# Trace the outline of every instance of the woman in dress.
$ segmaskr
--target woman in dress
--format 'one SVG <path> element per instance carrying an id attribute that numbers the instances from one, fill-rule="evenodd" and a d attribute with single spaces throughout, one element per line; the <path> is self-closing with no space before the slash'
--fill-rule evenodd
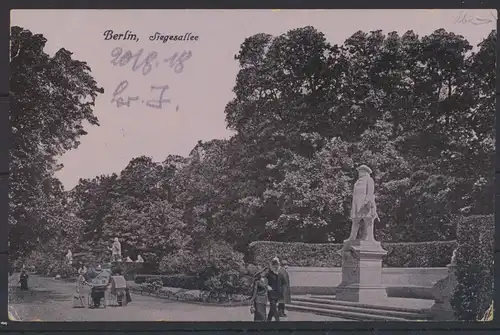
<path id="1" fill-rule="evenodd" d="M 76 292 L 74 296 L 74 307 L 81 307 L 81 308 L 85 307 L 86 286 L 87 287 L 91 285 L 87 283 L 83 269 L 80 269 L 76 284 Z"/>
<path id="2" fill-rule="evenodd" d="M 266 307 L 268 300 L 268 286 L 264 271 L 260 271 L 256 276 L 254 280 L 253 289 L 253 293 L 250 301 L 251 303 L 251 311 L 254 315 L 254 321 L 266 321 Z"/>

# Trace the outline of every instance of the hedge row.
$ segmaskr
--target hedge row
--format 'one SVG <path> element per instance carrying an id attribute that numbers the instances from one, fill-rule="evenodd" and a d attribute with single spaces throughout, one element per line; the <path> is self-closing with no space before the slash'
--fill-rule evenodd
<path id="1" fill-rule="evenodd" d="M 249 245 L 249 255 L 252 263 L 262 266 L 266 265 L 276 256 L 287 261 L 290 266 L 317 267 L 340 267 L 342 263 L 341 255 L 337 253 L 342 248 L 342 244 L 317 244 L 263 241 L 254 242 Z M 389 252 L 384 258 L 383 261 L 384 266 L 391 267 L 444 267 L 450 263 L 453 251 L 456 247 L 456 241 L 439 241 L 435 242 L 407 243 L 382 243 L 383 248 Z"/>
<path id="2" fill-rule="evenodd" d="M 457 286 L 451 301 L 456 317 L 460 320 L 476 320 L 482 317 L 492 303 L 493 295 L 494 267 L 494 242 L 495 222 L 493 214 L 488 216 L 474 216 L 463 218 L 459 221 L 457 229 L 457 237 L 458 247 L 456 269 Z"/>

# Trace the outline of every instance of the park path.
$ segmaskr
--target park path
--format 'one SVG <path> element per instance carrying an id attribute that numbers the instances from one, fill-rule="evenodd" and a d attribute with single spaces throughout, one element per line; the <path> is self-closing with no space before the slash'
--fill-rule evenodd
<path id="1" fill-rule="evenodd" d="M 251 321 L 252 317 L 247 306 L 230 307 L 208 306 L 176 301 L 170 301 L 160 298 L 132 294 L 132 303 L 126 307 L 109 307 L 105 309 L 72 308 L 72 301 L 75 290 L 75 284 L 49 278 L 32 275 L 29 280 L 30 290 L 26 292 L 20 291 L 16 283 L 19 276 L 15 275 L 10 278 L 9 309 L 18 319 L 26 321 L 165 321 Z M 344 321 L 343 319 L 290 311 L 288 316 L 287 321 Z"/>

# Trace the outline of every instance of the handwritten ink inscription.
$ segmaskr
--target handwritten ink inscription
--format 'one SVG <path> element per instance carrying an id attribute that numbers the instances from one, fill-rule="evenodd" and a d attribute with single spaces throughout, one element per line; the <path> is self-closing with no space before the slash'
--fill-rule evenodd
<path id="1" fill-rule="evenodd" d="M 454 23 L 457 24 L 466 24 L 481 25 L 491 23 L 498 20 L 497 15 L 497 14 L 493 12 L 490 12 L 488 16 L 484 17 L 479 17 L 473 16 L 468 13 L 464 11 L 461 11 L 458 16 L 454 18 Z"/>
<path id="2" fill-rule="evenodd" d="M 122 47 L 117 47 L 112 50 L 111 55 L 112 58 L 111 63 L 115 66 L 125 66 L 133 59 L 132 70 L 134 72 L 140 69 L 143 75 L 149 74 L 153 68 L 158 68 L 163 63 L 167 63 L 171 69 L 172 67 L 175 73 L 181 73 L 184 69 L 184 63 L 192 57 L 192 51 L 183 51 L 182 53 L 176 52 L 171 56 L 162 60 L 158 60 L 159 56 L 156 51 L 149 52 L 145 57 L 141 59 L 145 49 L 139 49 L 135 54 L 130 50 L 124 51 Z"/>
<path id="3" fill-rule="evenodd" d="M 116 47 L 110 52 L 111 59 L 110 63 L 114 66 L 119 67 L 124 67 L 131 65 L 132 72 L 139 72 L 144 76 L 146 76 L 161 65 L 166 63 L 169 68 L 173 69 L 174 73 L 179 74 L 184 71 L 186 62 L 191 58 L 193 54 L 190 50 L 180 52 L 175 52 L 168 57 L 164 58 L 160 57 L 159 53 L 155 51 L 147 52 L 142 48 L 135 52 L 131 50 L 125 50 L 121 47 Z M 114 90 L 111 101 L 117 108 L 126 107 L 131 107 L 135 105 L 143 104 L 148 107 L 156 109 L 161 109 L 166 105 L 170 104 L 171 100 L 166 96 L 170 85 L 151 85 L 150 90 L 152 95 L 150 99 L 145 100 L 137 95 L 132 95 L 128 93 L 129 84 L 129 80 L 122 80 Z M 180 110 L 178 104 L 176 110 Z"/>
<path id="4" fill-rule="evenodd" d="M 111 103 L 115 103 L 118 108 L 123 107 L 131 107 L 131 102 L 139 102 L 140 99 L 139 96 L 133 96 L 123 97 L 122 95 L 129 85 L 129 81 L 125 80 L 120 82 L 113 94 L 113 99 L 112 97 Z M 164 105 L 169 103 L 172 101 L 164 97 L 166 92 L 170 87 L 167 85 L 158 86 L 154 85 L 150 85 L 151 92 L 160 91 L 158 99 L 142 100 L 140 102 L 145 104 L 149 107 L 157 109 L 162 109 Z"/>

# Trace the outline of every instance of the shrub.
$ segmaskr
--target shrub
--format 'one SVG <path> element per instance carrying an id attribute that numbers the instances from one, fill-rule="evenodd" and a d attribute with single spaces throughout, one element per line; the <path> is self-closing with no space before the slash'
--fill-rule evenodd
<path id="1" fill-rule="evenodd" d="M 216 298 L 212 297 L 209 299 L 218 300 L 228 299 L 233 295 L 242 292 L 246 293 L 249 289 L 247 283 L 244 279 L 248 271 L 243 259 L 244 255 L 235 251 L 229 244 L 219 241 L 208 241 L 195 252 L 192 251 L 182 250 L 166 256 L 161 260 L 159 267 L 162 273 L 173 274 L 183 274 L 174 276 L 161 276 L 169 279 L 169 286 L 210 291 Z"/>
<path id="2" fill-rule="evenodd" d="M 63 278 L 70 278 L 76 275 L 77 271 L 74 267 L 61 260 L 62 261 L 54 261 L 52 256 L 46 253 L 39 251 L 33 251 L 24 261 L 24 266 L 28 269 L 32 270 L 37 274 L 53 276 L 59 275 Z"/>
<path id="3" fill-rule="evenodd" d="M 133 278 L 139 273 L 142 271 L 143 265 L 144 263 L 127 262 L 123 262 L 120 266 L 126 279 L 129 280 Z"/>
<path id="4" fill-rule="evenodd" d="M 193 290 L 202 288 L 203 282 L 199 278 L 195 276 L 177 275 L 171 275 L 167 276 L 161 276 L 163 286 L 168 287 L 173 287 L 186 289 Z"/>
<path id="5" fill-rule="evenodd" d="M 204 285 L 204 290 L 208 291 L 209 293 L 207 298 L 212 301 L 228 301 L 232 299 L 233 295 L 243 293 L 247 293 L 251 290 L 247 282 L 239 271 L 235 270 L 227 270 L 220 273 L 215 274 L 205 280 Z"/>
<path id="6" fill-rule="evenodd" d="M 200 257 L 188 250 L 180 250 L 176 252 L 165 256 L 161 260 L 159 265 L 159 269 L 160 273 L 165 274 L 196 274 L 200 273 L 203 269 L 204 265 L 201 261 Z"/>
<path id="7" fill-rule="evenodd" d="M 161 258 L 161 256 L 160 256 L 155 253 L 149 252 L 144 252 L 141 254 L 144 260 L 144 263 L 140 263 L 141 265 L 141 271 L 142 273 L 151 274 L 157 274 L 159 273 L 158 268 Z"/>
<path id="8" fill-rule="evenodd" d="M 24 266 L 29 269 L 33 269 L 35 273 L 39 274 L 46 275 L 50 273 L 50 269 L 53 267 L 55 262 L 50 258 L 53 258 L 39 251 L 32 251 L 29 255 L 24 261 Z"/>
<path id="9" fill-rule="evenodd" d="M 145 282 L 141 284 L 141 289 L 144 291 L 154 293 L 158 293 L 161 289 L 163 287 L 162 282 L 160 278 L 149 278 Z"/>
<path id="10" fill-rule="evenodd" d="M 77 272 L 77 271 L 73 266 L 68 264 L 64 262 L 55 262 L 49 269 L 49 275 L 52 276 L 60 275 L 62 279 L 63 278 L 71 278 L 76 276 Z"/>
<path id="11" fill-rule="evenodd" d="M 458 247 L 456 269 L 457 284 L 451 302 L 457 319 L 462 320 L 476 320 L 484 315 L 491 303 L 493 295 L 494 255 L 494 236 L 495 222 L 493 214 L 488 216 L 472 216 L 459 219 L 457 230 L 457 237 Z"/>
<path id="12" fill-rule="evenodd" d="M 203 283 L 200 279 L 195 276 L 177 275 L 136 275 L 134 279 L 134 283 L 141 284 L 157 280 L 161 282 L 163 287 L 171 287 L 187 289 L 191 290 L 195 289 L 199 289 L 203 287 Z"/>
<path id="13" fill-rule="evenodd" d="M 278 242 L 259 241 L 253 242 L 249 245 L 250 260 L 257 265 L 264 266 L 268 264 L 272 258 L 277 256 L 288 261 L 290 266 L 316 267 L 340 267 L 342 263 L 341 255 L 337 253 L 342 248 L 342 244 L 325 243 L 321 244 Z M 406 243 L 382 243 L 383 248 L 389 252 L 383 259 L 383 264 L 388 267 L 443 267 L 449 264 L 456 245 L 455 241 L 438 241 L 434 242 Z"/>

